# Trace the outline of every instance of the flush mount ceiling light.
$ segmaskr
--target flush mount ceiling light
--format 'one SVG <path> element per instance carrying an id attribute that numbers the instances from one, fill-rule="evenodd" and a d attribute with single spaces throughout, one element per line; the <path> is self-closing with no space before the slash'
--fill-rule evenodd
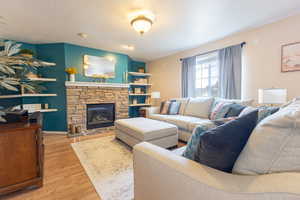
<path id="1" fill-rule="evenodd" d="M 150 30 L 152 26 L 154 19 L 154 15 L 149 11 L 138 11 L 136 12 L 131 14 L 131 25 L 136 31 L 142 35 Z"/>

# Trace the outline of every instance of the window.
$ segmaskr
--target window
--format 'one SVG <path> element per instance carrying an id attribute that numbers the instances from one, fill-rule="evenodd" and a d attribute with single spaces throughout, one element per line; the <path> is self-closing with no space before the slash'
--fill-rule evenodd
<path id="1" fill-rule="evenodd" d="M 197 56 L 196 61 L 196 81 L 195 85 L 196 91 L 196 97 L 210 96 L 215 97 L 219 96 L 219 70 L 218 55 L 217 51 L 212 53 L 206 54 L 205 55 Z"/>

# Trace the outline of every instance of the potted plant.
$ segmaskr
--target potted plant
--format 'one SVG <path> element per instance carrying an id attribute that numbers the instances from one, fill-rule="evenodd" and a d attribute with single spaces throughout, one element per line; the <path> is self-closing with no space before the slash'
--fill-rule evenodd
<path id="1" fill-rule="evenodd" d="M 69 81 L 71 82 L 75 82 L 75 74 L 77 73 L 77 69 L 74 67 L 68 67 L 68 69 L 67 67 L 65 71 L 69 74 Z"/>

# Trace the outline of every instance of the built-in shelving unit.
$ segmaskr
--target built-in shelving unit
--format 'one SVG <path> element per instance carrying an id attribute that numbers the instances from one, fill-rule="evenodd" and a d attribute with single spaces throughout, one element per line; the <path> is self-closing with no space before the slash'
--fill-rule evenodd
<path id="1" fill-rule="evenodd" d="M 57 94 L 17 94 L 15 95 L 0 95 L 0 99 L 4 99 L 15 98 L 32 97 L 44 97 L 57 96 Z"/>
<path id="2" fill-rule="evenodd" d="M 140 106 L 141 107 L 146 106 L 151 106 L 149 102 L 150 102 L 150 98 L 151 94 L 150 94 L 149 90 L 152 85 L 153 84 L 149 83 L 149 79 L 151 76 L 151 74 L 149 73 L 133 72 L 128 72 L 128 75 L 130 78 L 131 83 L 129 83 L 130 88 L 131 92 L 129 94 L 129 107 L 137 107 L 138 110 Z M 135 91 L 138 89 L 140 91 Z"/>

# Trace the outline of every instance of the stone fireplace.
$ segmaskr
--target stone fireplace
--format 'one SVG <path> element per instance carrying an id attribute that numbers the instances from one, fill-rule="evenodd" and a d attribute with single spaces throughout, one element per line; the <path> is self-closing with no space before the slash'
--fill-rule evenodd
<path id="1" fill-rule="evenodd" d="M 87 134 L 91 133 L 95 133 L 112 127 L 114 123 L 114 120 L 128 118 L 128 84 L 117 84 L 89 82 L 66 82 L 67 96 L 67 118 L 68 124 L 73 124 L 77 126 L 81 126 L 82 132 Z"/>

